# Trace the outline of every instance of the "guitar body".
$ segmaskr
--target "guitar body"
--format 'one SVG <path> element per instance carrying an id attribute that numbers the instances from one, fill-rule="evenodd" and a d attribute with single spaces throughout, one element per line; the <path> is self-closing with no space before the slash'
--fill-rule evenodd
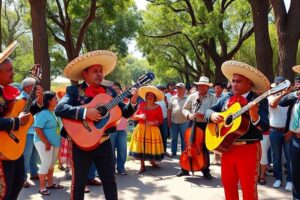
<path id="1" fill-rule="evenodd" d="M 0 148 L 0 158 L 3 160 L 15 160 L 19 158 L 23 153 L 25 146 L 26 142 L 26 138 L 28 130 L 32 125 L 34 120 L 32 115 L 30 113 L 29 120 L 26 125 L 20 125 L 18 130 L 16 131 L 11 131 L 12 134 L 15 135 L 18 140 L 18 142 L 12 139 L 6 131 L 0 131 L 0 139 L 1 143 Z M 23 111 L 26 101 L 24 100 L 17 100 L 9 104 L 7 111 L 4 115 L 3 118 L 14 118 L 18 117 L 19 113 Z"/>
<path id="2" fill-rule="evenodd" d="M 107 129 L 116 125 L 116 123 L 122 116 L 121 109 L 117 106 L 116 106 L 106 112 L 108 113 L 104 116 L 103 116 L 101 120 L 96 122 L 86 120 L 87 124 L 89 128 L 87 128 L 83 125 L 83 121 L 76 120 L 74 119 L 62 118 L 63 125 L 66 130 L 68 134 L 76 145 L 83 150 L 88 151 L 94 149 L 101 143 L 101 139 Z M 100 105 L 103 105 L 112 100 L 112 97 L 106 94 L 99 94 L 95 96 L 91 102 L 81 106 L 87 108 L 94 108 Z"/>
<path id="3" fill-rule="evenodd" d="M 248 118 L 242 115 L 238 117 L 230 122 L 230 119 L 231 115 L 241 109 L 241 105 L 237 102 L 236 102 L 231 106 L 230 106 L 228 110 L 225 111 L 220 113 L 224 118 L 224 122 L 220 123 L 221 124 L 208 123 L 205 133 L 205 139 L 206 145 L 208 150 L 215 151 L 222 153 L 228 151 L 231 146 L 235 140 L 245 134 L 248 130 L 250 125 L 250 122 Z M 226 121 L 228 122 L 230 123 L 226 123 Z"/>

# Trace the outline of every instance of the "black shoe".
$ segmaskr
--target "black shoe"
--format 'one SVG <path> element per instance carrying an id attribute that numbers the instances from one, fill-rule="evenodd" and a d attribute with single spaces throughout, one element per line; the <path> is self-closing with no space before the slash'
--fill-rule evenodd
<path id="1" fill-rule="evenodd" d="M 208 173 L 203 173 L 204 178 L 208 180 L 211 180 L 213 178 L 211 174 L 209 173 L 211 172 L 206 172 Z"/>
<path id="2" fill-rule="evenodd" d="M 170 155 L 169 153 L 169 158 L 172 158 L 176 156 L 176 154 L 172 153 Z"/>
<path id="3" fill-rule="evenodd" d="M 189 176 L 189 172 L 188 172 L 184 170 L 185 171 L 181 170 L 177 173 L 176 177 L 177 176 L 178 177 L 185 176 Z"/>

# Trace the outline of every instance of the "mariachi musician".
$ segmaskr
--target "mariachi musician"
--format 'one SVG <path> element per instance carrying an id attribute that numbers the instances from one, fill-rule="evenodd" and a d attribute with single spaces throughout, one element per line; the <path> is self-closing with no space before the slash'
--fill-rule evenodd
<path id="1" fill-rule="evenodd" d="M 84 82 L 78 85 L 69 86 L 66 91 L 66 93 L 59 103 L 56 110 L 56 115 L 60 117 L 74 119 L 80 121 L 87 120 L 94 121 L 98 121 L 102 118 L 100 112 L 95 108 L 84 108 L 80 106 L 88 103 L 97 95 L 103 93 L 111 96 L 115 96 L 115 91 L 108 87 L 101 85 L 103 77 L 113 70 L 117 63 L 117 58 L 115 54 L 109 51 L 103 50 L 97 50 L 81 55 L 69 63 L 64 70 L 64 75 L 71 80 L 75 81 L 84 80 Z M 89 151 L 84 150 L 79 147 L 73 142 L 72 145 L 71 156 L 72 174 L 73 174 L 71 190 L 71 199 L 84 199 L 84 189 L 90 167 L 94 161 L 98 172 L 103 185 L 104 192 L 106 199 L 113 200 L 117 199 L 117 187 L 115 179 L 115 175 L 114 158 L 112 152 L 111 142 L 109 140 L 108 134 L 116 131 L 116 127 L 112 126 L 106 130 L 104 135 L 101 140 L 102 143 L 96 148 Z M 131 91 L 132 96 L 128 104 L 120 103 L 118 105 L 122 111 L 122 116 L 126 118 L 130 117 L 135 111 L 137 99 L 137 91 L 134 87 Z M 65 135 L 66 131 L 63 129 L 61 134 Z"/>
<path id="2" fill-rule="evenodd" d="M 209 87 L 213 86 L 213 84 L 209 82 L 209 78 L 205 76 L 201 76 L 198 82 L 194 82 L 197 86 L 198 92 L 192 93 L 194 94 L 189 95 L 184 105 L 183 106 L 182 111 L 183 115 L 190 121 L 189 127 L 193 123 L 191 122 L 196 121 L 196 127 L 198 127 L 203 131 L 203 135 L 207 124 L 207 123 L 205 119 L 204 120 L 204 115 L 205 111 L 213 105 L 217 100 L 217 98 L 212 94 L 208 92 L 209 88 Z M 206 147 L 204 141 L 203 144 L 203 151 L 202 151 L 205 155 L 206 160 L 205 161 L 205 166 L 202 170 L 202 171 L 204 178 L 209 180 L 212 179 L 209 168 L 210 166 L 209 152 Z M 177 174 L 178 177 L 182 176 L 189 175 L 189 172 L 185 170 L 182 168 Z M 198 110 L 196 110 L 196 109 L 199 103 L 200 104 Z"/>
<path id="3" fill-rule="evenodd" d="M 17 117 L 13 118 L 2 116 L 9 111 L 8 105 L 14 102 L 16 98 L 20 94 L 18 90 L 9 84 L 13 82 L 13 78 L 14 74 L 12 62 L 8 57 L 12 52 L 16 46 L 17 42 L 15 41 L 5 49 L 0 55 L 0 121 L 0 128 L 1 134 L 6 134 L 11 131 L 18 131 L 19 127 L 26 124 L 28 122 L 30 113 L 21 112 Z M 16 200 L 23 186 L 25 174 L 24 173 L 24 161 L 23 155 L 15 160 L 0 159 L 0 199 L 7 200 Z M 30 111 L 34 114 L 41 110 L 41 108 L 43 105 L 43 89 L 38 85 L 35 92 L 37 98 L 33 104 Z M 0 144 L 8 141 L 3 141 L 1 135 Z"/>
<path id="4" fill-rule="evenodd" d="M 221 161 L 221 172 L 222 180 L 225 192 L 225 196 L 227 200 L 239 200 L 238 187 L 239 182 L 241 186 L 244 200 L 251 200 L 258 199 L 257 187 L 258 177 L 258 170 L 261 154 L 260 140 L 262 139 L 262 132 L 263 132 L 269 129 L 268 109 L 268 102 L 266 98 L 258 104 L 252 104 L 246 117 L 250 118 L 250 125 L 248 131 L 241 137 L 236 140 L 227 152 L 223 153 Z M 236 61 L 228 61 L 222 64 L 222 71 L 225 76 L 231 83 L 232 91 L 220 98 L 216 104 L 206 111 L 205 116 L 206 119 L 216 124 L 222 123 L 225 119 L 218 112 L 224 111 L 237 101 L 242 105 L 244 105 L 253 100 L 258 96 L 255 93 L 262 93 L 268 90 L 270 86 L 268 79 L 259 71 L 255 68 L 244 63 Z"/>

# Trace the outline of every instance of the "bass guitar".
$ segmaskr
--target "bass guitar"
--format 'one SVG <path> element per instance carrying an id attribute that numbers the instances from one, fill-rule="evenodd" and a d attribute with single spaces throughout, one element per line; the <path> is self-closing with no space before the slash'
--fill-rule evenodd
<path id="1" fill-rule="evenodd" d="M 208 123 L 205 132 L 205 139 L 206 145 L 208 150 L 215 151 L 222 153 L 228 151 L 231 146 L 238 138 L 242 136 L 249 130 L 250 122 L 248 118 L 242 115 L 243 114 L 248 111 L 251 107 L 249 103 L 242 108 L 239 102 L 234 102 L 226 111 L 219 113 L 224 118 L 223 122 L 218 124 L 212 123 Z M 264 93 L 251 102 L 258 103 L 269 95 L 277 93 L 281 91 L 290 87 L 290 80 L 286 80 L 269 90 Z"/>
<path id="2" fill-rule="evenodd" d="M 15 160 L 19 158 L 23 153 L 25 146 L 26 142 L 26 138 L 28 130 L 32 125 L 34 120 L 32 114 L 30 114 L 29 119 L 27 123 L 23 125 L 19 124 L 19 129 L 16 131 L 0 131 L 0 143 L 1 141 L 0 150 L 0 159 L 5 160 Z M 37 80 L 41 78 L 41 69 L 40 65 L 36 64 L 31 68 L 32 77 L 36 80 L 34 84 L 33 88 L 27 100 L 22 100 L 24 99 L 14 101 L 9 104 L 7 110 L 2 118 L 17 118 L 21 112 L 29 113 L 33 100 L 34 102 L 35 96 L 36 86 L 39 81 Z"/>
<path id="3" fill-rule="evenodd" d="M 116 122 L 121 118 L 122 114 L 121 109 L 117 105 L 130 95 L 130 89 L 134 87 L 134 88 L 138 88 L 151 82 L 155 78 L 154 74 L 150 72 L 139 78 L 137 82 L 130 88 L 117 96 L 113 99 L 110 95 L 104 94 L 99 94 L 93 98 L 93 99 L 90 103 L 80 106 L 86 108 L 97 108 L 100 112 L 102 117 L 99 121 L 95 121 L 85 120 L 81 121 L 73 119 L 66 118 L 62 118 L 63 125 L 68 134 L 71 138 L 74 143 L 80 148 L 87 151 L 91 150 L 95 148 L 101 144 L 104 133 L 107 129 L 115 125 Z"/>

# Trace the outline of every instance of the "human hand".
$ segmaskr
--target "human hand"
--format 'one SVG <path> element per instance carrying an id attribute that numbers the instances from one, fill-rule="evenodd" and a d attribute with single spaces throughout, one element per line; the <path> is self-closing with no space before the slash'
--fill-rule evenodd
<path id="1" fill-rule="evenodd" d="M 44 92 L 42 87 L 40 85 L 36 85 L 36 93 L 35 91 L 36 98 L 38 105 L 41 105 L 42 107 L 43 103 L 43 92 Z"/>
<path id="2" fill-rule="evenodd" d="M 130 100 L 132 104 L 136 104 L 137 103 L 138 95 L 138 89 L 136 88 L 131 88 L 131 90 L 130 91 L 132 96 Z"/>
<path id="3" fill-rule="evenodd" d="M 293 132 L 292 131 L 288 131 L 285 135 L 284 138 L 285 142 L 289 142 L 291 139 L 293 135 Z"/>
<path id="4" fill-rule="evenodd" d="M 224 121 L 224 117 L 221 115 L 219 114 L 221 113 L 215 112 L 210 116 L 210 119 L 213 123 L 218 124 Z"/>
<path id="5" fill-rule="evenodd" d="M 51 149 L 51 145 L 48 141 L 46 144 L 45 142 L 45 151 L 49 151 Z"/>
<path id="6" fill-rule="evenodd" d="M 19 124 L 21 125 L 24 125 L 28 122 L 30 113 L 21 112 L 21 114 L 20 112 L 18 116 L 19 120 Z"/>
<path id="7" fill-rule="evenodd" d="M 86 115 L 86 119 L 93 121 L 98 121 L 102 118 L 101 117 L 100 111 L 99 111 L 95 108 L 87 108 Z"/>
<path id="8" fill-rule="evenodd" d="M 259 104 L 258 103 L 250 102 L 249 105 L 250 105 L 249 114 L 253 122 L 256 122 L 259 118 L 258 112 L 259 108 Z"/>

